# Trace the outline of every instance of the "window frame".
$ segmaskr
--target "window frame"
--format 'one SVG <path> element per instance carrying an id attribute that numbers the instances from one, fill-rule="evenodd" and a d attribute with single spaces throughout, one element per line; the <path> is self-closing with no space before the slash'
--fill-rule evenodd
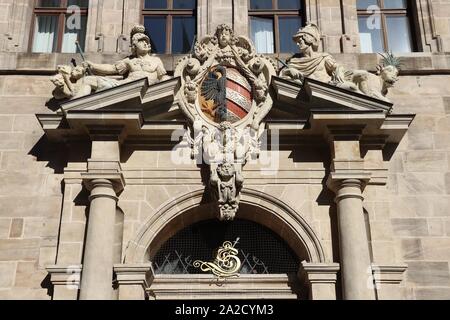
<path id="1" fill-rule="evenodd" d="M 415 11 L 413 5 L 411 1 L 407 0 L 407 7 L 399 9 L 390 9 L 384 8 L 384 2 L 390 0 L 377 0 L 377 5 L 380 9 L 381 27 L 382 44 L 384 52 L 389 52 L 390 50 L 388 40 L 387 20 L 387 16 L 402 17 L 406 17 L 409 25 L 411 41 L 411 52 L 418 52 L 418 41 L 415 30 L 416 28 L 413 17 Z M 357 18 L 364 17 L 369 17 L 374 13 L 367 12 L 367 9 L 357 9 Z"/>
<path id="2" fill-rule="evenodd" d="M 251 0 L 247 0 L 248 2 L 248 17 L 249 35 L 250 39 L 252 34 L 251 25 L 251 17 L 273 18 L 274 42 L 274 54 L 280 54 L 281 44 L 280 40 L 279 19 L 281 17 L 300 17 L 301 23 L 301 27 L 304 26 L 305 18 L 305 2 L 302 0 L 298 0 L 300 4 L 300 10 L 292 9 L 278 9 L 278 0 L 272 0 L 272 9 L 251 9 Z"/>
<path id="3" fill-rule="evenodd" d="M 32 22 L 30 30 L 29 45 L 29 52 L 33 53 L 34 38 L 34 34 L 36 26 L 36 20 L 38 16 L 43 16 L 48 15 L 53 16 L 57 16 L 57 37 L 56 39 L 57 43 L 55 51 L 49 53 L 62 53 L 63 39 L 64 35 L 66 26 L 66 16 L 70 14 L 67 13 L 68 5 L 68 0 L 62 0 L 59 7 L 39 7 L 39 0 L 34 0 L 34 5 L 32 18 Z M 80 15 L 88 17 L 88 7 L 84 7 L 80 9 Z"/>
<path id="4" fill-rule="evenodd" d="M 158 54 L 172 54 L 172 37 L 173 21 L 173 17 L 193 17 L 195 21 L 195 33 L 196 35 L 198 30 L 197 21 L 197 16 L 198 0 L 195 0 L 195 9 L 173 9 L 173 0 L 167 0 L 167 9 L 153 9 L 145 8 L 145 0 L 141 0 L 141 24 L 145 26 L 145 17 L 166 17 L 166 44 L 164 52 Z M 151 30 L 149 36 L 151 39 Z"/>

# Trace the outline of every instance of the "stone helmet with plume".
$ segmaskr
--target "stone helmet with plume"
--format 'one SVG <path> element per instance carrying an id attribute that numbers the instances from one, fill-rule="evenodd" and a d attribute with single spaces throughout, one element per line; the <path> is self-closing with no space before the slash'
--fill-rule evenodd
<path id="1" fill-rule="evenodd" d="M 146 31 L 145 26 L 141 25 L 137 25 L 132 28 L 130 35 L 131 46 L 132 50 L 132 54 L 135 55 L 136 53 L 136 49 L 135 49 L 138 42 L 143 40 L 148 42 L 149 45 L 151 45 L 150 39 L 146 33 Z"/>

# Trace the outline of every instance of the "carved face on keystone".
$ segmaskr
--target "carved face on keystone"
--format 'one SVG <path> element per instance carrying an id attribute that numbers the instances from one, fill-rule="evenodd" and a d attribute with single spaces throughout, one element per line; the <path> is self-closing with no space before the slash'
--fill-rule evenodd
<path id="1" fill-rule="evenodd" d="M 394 85 L 398 80 L 398 73 L 399 73 L 398 69 L 394 66 L 393 66 L 390 65 L 383 68 L 380 75 L 386 87 L 393 87 Z"/>
<path id="2" fill-rule="evenodd" d="M 219 166 L 218 171 L 221 178 L 229 179 L 229 178 L 233 177 L 235 172 L 233 164 L 226 162 Z"/>

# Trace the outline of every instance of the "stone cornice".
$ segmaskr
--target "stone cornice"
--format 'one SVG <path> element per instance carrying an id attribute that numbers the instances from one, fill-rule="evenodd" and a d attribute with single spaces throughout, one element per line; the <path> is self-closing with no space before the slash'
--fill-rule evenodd
<path id="1" fill-rule="evenodd" d="M 408 267 L 406 264 L 392 264 L 388 265 L 386 264 L 380 265 L 376 264 L 372 264 L 372 272 L 374 277 L 375 283 L 380 284 L 400 284 L 404 279 L 404 275 Z"/>
<path id="2" fill-rule="evenodd" d="M 152 265 L 150 263 L 146 264 L 118 264 L 114 265 L 114 271 L 116 275 L 116 280 L 119 286 L 128 285 L 141 285 L 144 289 L 149 286 L 150 278 L 154 273 Z"/>
<path id="3" fill-rule="evenodd" d="M 73 265 L 69 266 L 56 265 L 52 266 L 47 266 L 46 269 L 50 276 L 50 280 L 53 285 L 62 285 L 78 287 L 80 283 L 80 277 L 82 269 L 82 265 Z"/>
<path id="4" fill-rule="evenodd" d="M 339 263 L 309 263 L 304 260 L 301 264 L 301 267 L 298 273 L 298 277 L 309 284 L 314 283 L 328 283 L 335 284 L 337 280 L 337 274 L 340 269 Z"/>

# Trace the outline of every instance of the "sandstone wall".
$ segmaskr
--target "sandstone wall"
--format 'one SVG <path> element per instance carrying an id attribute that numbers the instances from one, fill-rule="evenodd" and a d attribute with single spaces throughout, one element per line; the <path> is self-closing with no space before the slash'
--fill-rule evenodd
<path id="1" fill-rule="evenodd" d="M 89 155 L 89 148 L 72 145 L 67 151 L 64 146 L 48 143 L 34 114 L 53 112 L 46 105 L 52 88 L 49 78 L 58 64 L 67 63 L 76 55 L 58 54 L 27 54 L 31 1 L 7 1 L 0 2 L 0 168 L 0 299 L 50 299 L 50 287 L 45 266 L 54 264 L 75 265 L 81 263 L 85 230 L 87 195 L 75 177 L 62 184 L 64 167 L 70 179 L 70 172 L 82 170 L 85 165 L 72 155 Z M 409 266 L 404 284 L 405 296 L 412 299 L 450 299 L 450 86 L 450 54 L 441 53 L 450 49 L 450 0 L 432 1 L 416 0 L 416 7 L 420 23 L 421 42 L 425 53 L 414 53 L 402 57 L 405 65 L 400 81 L 390 95 L 396 113 L 417 113 L 417 118 L 391 159 L 392 150 L 386 149 L 385 160 L 389 170 L 388 186 L 368 186 L 364 192 L 373 261 L 378 264 L 405 263 Z M 296 150 L 281 151 L 280 162 L 284 171 L 273 177 L 259 177 L 257 168 L 248 166 L 248 187 L 262 190 L 282 200 L 301 213 L 319 235 L 328 259 L 338 261 L 336 226 L 333 216 L 332 195 L 323 191 L 322 181 L 328 168 L 323 153 L 309 161 L 294 157 Z M 318 8 L 315 1 L 308 1 L 307 18 L 320 23 L 325 35 L 323 47 L 334 54 L 339 61 L 350 67 L 373 70 L 379 59 L 373 54 L 358 54 L 358 44 L 354 0 L 341 1 L 346 5 L 341 11 L 337 0 L 321 1 Z M 184 193 L 202 188 L 197 167 L 188 167 L 188 181 L 169 178 L 166 182 L 145 186 L 141 182 L 127 186 L 119 201 L 119 206 L 124 212 L 123 249 L 133 239 L 143 223 L 164 203 Z M 139 2 L 130 0 L 124 2 L 129 9 L 122 23 L 122 1 L 106 1 L 100 21 L 92 9 L 88 30 L 90 59 L 96 62 L 113 62 L 124 56 L 121 52 L 120 35 L 139 19 Z M 210 7 L 211 1 L 201 0 L 200 4 L 199 31 L 202 35 L 213 31 L 213 23 L 234 21 L 236 29 L 246 30 L 246 1 L 220 1 L 220 6 Z M 142 163 L 149 170 L 165 172 L 172 170 L 167 151 L 149 152 L 143 150 L 134 152 L 122 163 L 130 178 L 142 179 Z M 161 56 L 167 69 L 172 71 L 179 56 Z M 235 8 L 235 17 L 219 14 L 227 8 Z M 93 38 L 100 32 L 103 38 L 103 45 Z M 210 20 L 218 15 L 223 20 Z"/>

